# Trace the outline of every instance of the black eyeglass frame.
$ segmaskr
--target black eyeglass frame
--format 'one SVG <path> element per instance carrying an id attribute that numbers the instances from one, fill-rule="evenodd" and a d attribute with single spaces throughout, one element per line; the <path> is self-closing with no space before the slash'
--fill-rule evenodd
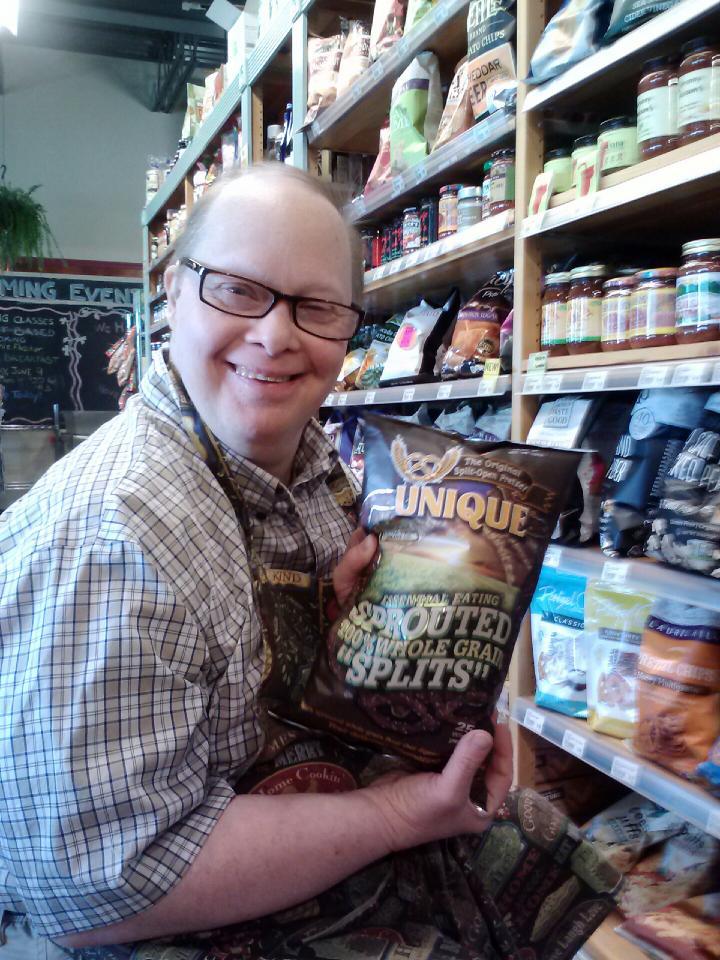
<path id="1" fill-rule="evenodd" d="M 185 256 L 179 259 L 178 263 L 187 267 L 197 273 L 200 278 L 199 290 L 198 294 L 201 301 L 227 315 L 243 317 L 250 319 L 260 319 L 268 315 L 278 302 L 283 300 L 290 304 L 293 324 L 303 332 L 316 337 L 337 342 L 350 340 L 357 332 L 360 327 L 365 316 L 365 311 L 354 303 L 349 305 L 325 299 L 287 294 L 252 279 L 224 271 L 211 268 Z M 205 278 L 210 274 L 216 274 L 251 283 L 270 293 L 273 299 L 267 309 L 263 313 L 255 315 L 238 314 L 220 307 L 204 298 L 203 293 Z M 316 302 L 352 310 L 358 315 L 354 330 L 346 337 L 330 337 L 304 329 L 297 321 L 296 307 L 299 302 Z"/>

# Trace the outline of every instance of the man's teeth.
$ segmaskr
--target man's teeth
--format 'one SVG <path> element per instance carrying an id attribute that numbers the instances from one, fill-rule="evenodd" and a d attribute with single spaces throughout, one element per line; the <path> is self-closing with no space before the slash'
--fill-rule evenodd
<path id="1" fill-rule="evenodd" d="M 292 378 L 288 376 L 280 377 L 273 377 L 261 374 L 258 372 L 250 370 L 241 365 L 235 367 L 235 372 L 240 376 L 247 379 L 257 380 L 266 382 L 279 383 L 288 381 Z"/>

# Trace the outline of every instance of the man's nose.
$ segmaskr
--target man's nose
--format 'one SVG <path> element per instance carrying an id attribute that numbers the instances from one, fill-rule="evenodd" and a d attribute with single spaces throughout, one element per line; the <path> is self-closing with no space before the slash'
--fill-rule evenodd
<path id="1" fill-rule="evenodd" d="M 262 346 L 271 356 L 289 349 L 295 349 L 299 342 L 298 330 L 293 320 L 293 303 L 280 296 L 267 315 L 256 320 L 247 337 L 248 341 Z"/>

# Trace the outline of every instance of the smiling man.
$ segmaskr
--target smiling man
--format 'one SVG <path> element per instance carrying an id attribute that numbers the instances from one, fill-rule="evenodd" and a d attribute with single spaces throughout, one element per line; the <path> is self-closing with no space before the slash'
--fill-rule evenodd
<path id="1" fill-rule="evenodd" d="M 468 799 L 471 782 L 494 746 L 488 734 L 477 731 L 461 740 L 443 774 L 404 775 L 342 795 L 238 796 L 232 787 L 260 755 L 265 740 L 258 699 L 263 669 L 263 632 L 266 628 L 256 571 L 269 567 L 333 578 L 341 601 L 373 554 L 375 541 L 357 533 L 329 486 L 338 473 L 337 456 L 313 416 L 333 384 L 361 313 L 353 302 L 354 239 L 333 202 L 315 180 L 278 164 L 219 181 L 192 213 L 166 280 L 171 331 L 170 351 L 160 352 L 125 411 L 51 469 L 28 494 L 0 518 L 0 713 L 4 721 L 0 755 L 0 904 L 5 910 L 0 960 L 14 960 L 59 947 L 115 944 L 237 923 L 297 904 L 387 854 L 443 837 L 483 831 L 489 822 Z M 498 807 L 510 784 L 510 750 L 507 730 L 499 728 L 486 775 L 490 808 Z"/>

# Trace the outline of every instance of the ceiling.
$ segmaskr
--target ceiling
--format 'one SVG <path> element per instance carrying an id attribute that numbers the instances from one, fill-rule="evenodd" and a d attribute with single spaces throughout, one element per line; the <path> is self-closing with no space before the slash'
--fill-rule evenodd
<path id="1" fill-rule="evenodd" d="M 226 32 L 204 15 L 212 0 L 81 0 L 19 0 L 18 38 L 7 41 L 39 47 L 149 62 L 157 65 L 158 76 L 152 109 L 166 111 L 172 110 L 186 82 L 202 71 L 207 72 L 226 60 Z M 233 0 L 239 10 L 244 3 Z"/>

